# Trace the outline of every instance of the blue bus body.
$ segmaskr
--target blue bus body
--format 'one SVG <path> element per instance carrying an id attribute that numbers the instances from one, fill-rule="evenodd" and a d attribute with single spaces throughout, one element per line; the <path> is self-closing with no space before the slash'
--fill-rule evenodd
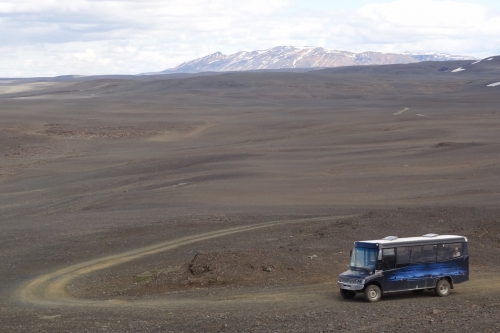
<path id="1" fill-rule="evenodd" d="M 456 285 L 469 280 L 469 259 L 467 238 L 463 236 L 427 234 L 421 237 L 399 238 L 392 236 L 377 240 L 355 242 L 351 257 L 351 262 L 349 270 L 339 275 L 338 284 L 343 298 L 352 298 L 359 292 L 363 292 L 367 301 L 378 301 L 383 294 L 393 292 L 413 290 L 418 291 L 429 289 L 434 289 L 439 296 L 447 296 L 450 290 Z"/>

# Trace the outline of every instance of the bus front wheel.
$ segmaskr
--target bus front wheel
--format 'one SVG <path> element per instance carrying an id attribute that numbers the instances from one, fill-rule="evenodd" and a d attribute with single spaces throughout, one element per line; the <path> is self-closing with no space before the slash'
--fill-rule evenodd
<path id="1" fill-rule="evenodd" d="M 451 286 L 450 288 L 450 284 L 446 279 L 442 279 L 437 282 L 435 289 L 436 294 L 441 297 L 448 296 L 450 292 Z"/>
<path id="2" fill-rule="evenodd" d="M 340 289 L 340 293 L 342 298 L 345 299 L 351 299 L 355 297 L 356 296 L 356 292 L 342 289 Z"/>
<path id="3" fill-rule="evenodd" d="M 366 300 L 370 302 L 376 302 L 380 300 L 381 296 L 381 289 L 376 285 L 372 284 L 365 287 L 364 295 Z"/>

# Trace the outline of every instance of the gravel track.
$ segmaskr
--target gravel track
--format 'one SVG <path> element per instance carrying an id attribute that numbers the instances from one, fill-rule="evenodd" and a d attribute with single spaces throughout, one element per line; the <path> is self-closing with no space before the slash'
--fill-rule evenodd
<path id="1" fill-rule="evenodd" d="M 182 246 L 218 237 L 264 228 L 280 225 L 322 221 L 341 218 L 350 218 L 358 215 L 344 215 L 291 220 L 275 221 L 256 224 L 248 226 L 237 227 L 190 236 L 172 240 L 126 252 L 119 254 L 92 260 L 78 264 L 47 274 L 41 276 L 22 286 L 16 293 L 15 297 L 24 303 L 32 303 L 44 306 L 56 306 L 60 305 L 71 306 L 89 306 L 93 307 L 112 306 L 118 306 L 125 303 L 113 300 L 107 301 L 97 301 L 73 298 L 65 291 L 65 287 L 75 278 L 79 276 L 135 260 L 142 257 L 166 251 Z M 139 306 L 144 306 L 145 303 L 138 302 Z M 161 302 L 168 304 L 168 299 Z M 128 306 L 135 303 L 126 302 Z M 152 304 L 148 300 L 148 304 Z"/>

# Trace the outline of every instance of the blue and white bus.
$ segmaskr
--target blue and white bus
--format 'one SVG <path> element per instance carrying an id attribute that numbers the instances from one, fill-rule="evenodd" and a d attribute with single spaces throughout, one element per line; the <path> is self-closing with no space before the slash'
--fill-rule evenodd
<path id="1" fill-rule="evenodd" d="M 372 302 L 380 300 L 382 294 L 394 292 L 411 290 L 415 292 L 422 292 L 427 289 L 432 290 L 439 296 L 447 296 L 455 285 L 469 280 L 469 262 L 467 238 L 463 236 L 427 234 L 420 237 L 399 238 L 395 236 L 389 236 L 378 240 L 358 241 L 354 242 L 349 270 L 339 275 L 338 282 L 341 296 L 346 299 L 352 299 L 358 292 L 363 293 L 366 300 Z"/>

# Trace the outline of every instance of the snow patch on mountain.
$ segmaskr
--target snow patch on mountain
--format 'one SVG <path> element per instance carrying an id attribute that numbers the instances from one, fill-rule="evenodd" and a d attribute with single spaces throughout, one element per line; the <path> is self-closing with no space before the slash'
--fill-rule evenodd
<path id="1" fill-rule="evenodd" d="M 196 73 L 210 71 L 222 72 L 227 71 L 237 71 L 271 69 L 298 68 L 317 68 L 364 65 L 399 64 L 426 61 L 469 60 L 478 60 L 474 58 L 431 52 L 427 53 L 415 54 L 407 52 L 403 53 L 364 52 L 360 53 L 313 47 L 278 46 L 267 50 L 249 51 L 242 51 L 229 55 L 225 55 L 219 52 L 197 59 L 183 63 L 178 66 L 155 74 L 186 73 Z"/>

